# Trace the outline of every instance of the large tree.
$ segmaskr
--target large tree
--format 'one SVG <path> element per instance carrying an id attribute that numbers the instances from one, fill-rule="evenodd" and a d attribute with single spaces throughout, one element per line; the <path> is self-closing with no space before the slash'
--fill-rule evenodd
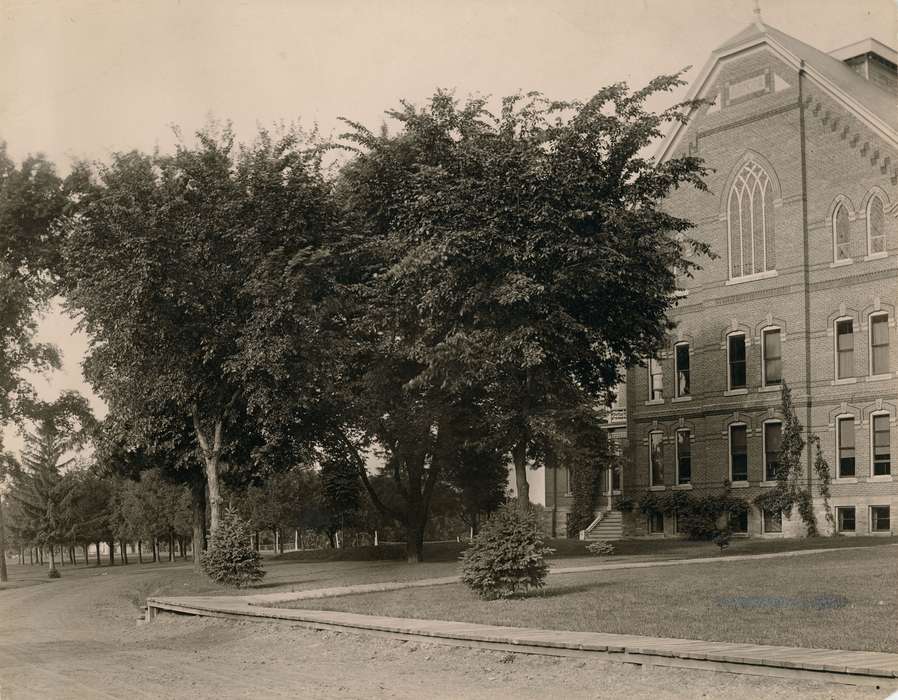
<path id="1" fill-rule="evenodd" d="M 379 357 L 391 358 L 389 395 L 403 395 L 399 407 L 416 427 L 395 430 L 410 443 L 392 454 L 404 462 L 430 460 L 443 430 L 438 428 L 471 392 L 492 411 L 492 423 L 514 462 L 518 499 L 528 504 L 527 465 L 557 450 L 555 443 L 565 440 L 560 408 L 601 406 L 619 379 L 619 369 L 657 351 L 668 329 L 666 314 L 677 299 L 675 270 L 687 275 L 707 247 L 684 236 L 693 224 L 664 212 L 661 202 L 674 189 L 685 184 L 702 189 L 704 169 L 696 158 L 685 156 L 658 163 L 642 155 L 667 121 L 684 119 L 690 106 L 679 104 L 656 114 L 645 108 L 647 98 L 682 84 L 676 76 L 658 78 L 634 93 L 621 83 L 604 89 L 585 102 L 552 102 L 535 93 L 505 98 L 499 116 L 488 112 L 485 100 L 471 99 L 461 105 L 449 94 L 439 91 L 423 109 L 406 103 L 389 113 L 401 126 L 395 135 L 373 133 L 356 124 L 350 137 L 359 153 L 345 171 L 347 207 L 355 213 L 353 245 L 361 274 L 359 295 L 374 309 L 364 315 Z"/>
<path id="2" fill-rule="evenodd" d="M 152 448 L 159 435 L 180 435 L 186 422 L 208 486 L 212 531 L 217 527 L 220 512 L 222 469 L 252 470 L 274 451 L 278 455 L 300 443 L 308 406 L 316 404 L 318 390 L 294 379 L 292 386 L 301 395 L 279 406 L 258 367 L 271 368 L 272 357 L 287 340 L 277 334 L 277 323 L 300 324 L 306 311 L 297 301 L 287 309 L 264 304 L 266 289 L 285 282 L 284 275 L 312 265 L 326 215 L 319 192 L 324 183 L 317 173 L 318 161 L 308 157 L 296 133 L 275 139 L 263 131 L 252 145 L 238 148 L 229 130 L 199 132 L 196 144 L 181 144 L 174 155 L 116 154 L 108 166 L 97 168 L 96 179 L 82 194 L 80 211 L 66 219 L 64 292 L 71 310 L 78 315 L 92 342 L 85 365 L 88 380 L 118 418 L 119 442 L 128 449 Z"/>

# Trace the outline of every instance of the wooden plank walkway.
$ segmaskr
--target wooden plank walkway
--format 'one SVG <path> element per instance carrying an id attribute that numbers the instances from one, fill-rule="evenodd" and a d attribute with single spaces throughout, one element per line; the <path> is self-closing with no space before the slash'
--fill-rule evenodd
<path id="1" fill-rule="evenodd" d="M 514 650 L 519 652 L 551 655 L 598 654 L 615 661 L 696 668 L 762 675 L 814 677 L 826 681 L 898 688 L 898 654 L 713 642 L 695 640 L 487 625 L 447 621 L 376 616 L 344 612 L 268 607 L 249 603 L 254 596 L 227 596 L 215 597 L 181 596 L 148 599 L 147 620 L 151 620 L 161 611 L 220 617 L 235 617 L 260 621 L 281 620 L 316 628 L 358 631 L 438 643 Z"/>

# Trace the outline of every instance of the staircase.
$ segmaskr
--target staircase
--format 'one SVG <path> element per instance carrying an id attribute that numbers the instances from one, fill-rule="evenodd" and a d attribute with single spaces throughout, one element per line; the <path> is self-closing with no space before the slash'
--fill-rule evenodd
<path id="1" fill-rule="evenodd" d="M 596 518 L 587 529 L 580 532 L 580 540 L 596 541 L 603 540 L 618 540 L 623 538 L 623 525 L 621 512 L 614 510 L 604 510 L 599 512 Z"/>

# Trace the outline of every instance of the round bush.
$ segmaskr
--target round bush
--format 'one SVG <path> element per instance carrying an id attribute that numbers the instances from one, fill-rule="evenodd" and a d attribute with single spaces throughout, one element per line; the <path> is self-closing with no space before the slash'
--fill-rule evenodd
<path id="1" fill-rule="evenodd" d="M 210 537 L 207 551 L 202 555 L 201 564 L 208 577 L 217 583 L 233 586 L 242 587 L 257 582 L 263 578 L 265 573 L 261 566 L 261 557 L 250 544 L 250 533 L 246 523 L 239 516 L 236 509 L 225 509 L 217 530 Z"/>
<path id="2" fill-rule="evenodd" d="M 545 545 L 535 513 L 531 511 L 522 512 L 513 501 L 501 507 L 487 522 L 461 557 L 462 567 L 462 581 L 484 599 L 506 598 L 535 589 L 543 588 L 548 569 L 545 557 L 554 551 Z"/>

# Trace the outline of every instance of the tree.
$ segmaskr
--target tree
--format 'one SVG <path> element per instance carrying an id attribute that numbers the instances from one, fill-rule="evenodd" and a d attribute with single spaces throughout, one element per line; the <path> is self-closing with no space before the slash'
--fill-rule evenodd
<path id="1" fill-rule="evenodd" d="M 449 93 L 438 92 L 422 110 L 407 103 L 389 114 L 402 126 L 395 136 L 376 135 L 355 123 L 349 138 L 360 152 L 344 172 L 344 205 L 354 213 L 352 244 L 360 280 L 355 294 L 373 308 L 362 315 L 376 341 L 372 345 L 388 362 L 373 362 L 371 372 L 393 377 L 386 392 L 413 408 L 411 445 L 393 456 L 404 463 L 431 461 L 439 423 L 448 420 L 461 395 L 471 391 L 492 410 L 494 422 L 514 463 L 519 501 L 528 504 L 527 464 L 542 460 L 564 434 L 556 422 L 559 407 L 598 405 L 619 379 L 619 367 L 631 365 L 660 348 L 667 330 L 666 313 L 676 301 L 675 269 L 686 275 L 695 265 L 694 256 L 710 252 L 706 246 L 683 235 L 693 224 L 662 211 L 661 204 L 670 191 L 685 184 L 704 189 L 702 164 L 690 155 L 656 163 L 640 155 L 668 121 L 685 119 L 690 105 L 679 104 L 656 114 L 644 109 L 647 98 L 680 85 L 679 77 L 667 75 L 632 93 L 622 83 L 603 89 L 586 102 L 551 102 L 536 93 L 505 98 L 498 117 L 487 111 L 485 100 L 471 99 L 461 106 Z"/>
<path id="2" fill-rule="evenodd" d="M 25 435 L 25 445 L 20 464 L 14 467 L 11 497 L 16 502 L 25 521 L 21 528 L 30 534 L 33 542 L 40 547 L 48 546 L 50 556 L 49 571 L 50 577 L 59 577 L 55 565 L 55 546 L 64 542 L 69 526 L 65 504 L 73 484 L 72 479 L 63 479 L 62 470 L 73 463 L 74 457 L 63 458 L 67 453 L 83 444 L 92 429 L 93 417 L 85 399 L 75 392 L 65 392 L 53 402 L 32 402 L 31 409 L 35 429 Z"/>
<path id="3" fill-rule="evenodd" d="M 213 532 L 220 518 L 222 469 L 249 470 L 265 460 L 270 444 L 291 447 L 291 435 L 303 428 L 304 396 L 313 405 L 318 392 L 308 391 L 282 411 L 264 381 L 254 381 L 257 366 L 271 367 L 270 357 L 287 341 L 272 342 L 279 321 L 302 316 L 302 307 L 279 308 L 277 319 L 269 306 L 254 307 L 265 299 L 264 289 L 283 283 L 279 275 L 304 267 L 320 226 L 317 163 L 306 158 L 295 132 L 275 141 L 264 130 L 253 145 L 237 148 L 229 129 L 197 133 L 197 145 L 180 145 L 174 155 L 115 154 L 109 166 L 97 168 L 96 181 L 83 189 L 79 211 L 65 220 L 65 273 L 62 286 L 70 310 L 78 315 L 92 342 L 84 367 L 88 379 L 119 420 L 118 444 L 125 449 L 153 449 L 164 434 L 180 435 L 188 422 L 193 450 L 203 465 Z M 198 508 L 199 493 L 194 489 L 194 508 Z"/>

